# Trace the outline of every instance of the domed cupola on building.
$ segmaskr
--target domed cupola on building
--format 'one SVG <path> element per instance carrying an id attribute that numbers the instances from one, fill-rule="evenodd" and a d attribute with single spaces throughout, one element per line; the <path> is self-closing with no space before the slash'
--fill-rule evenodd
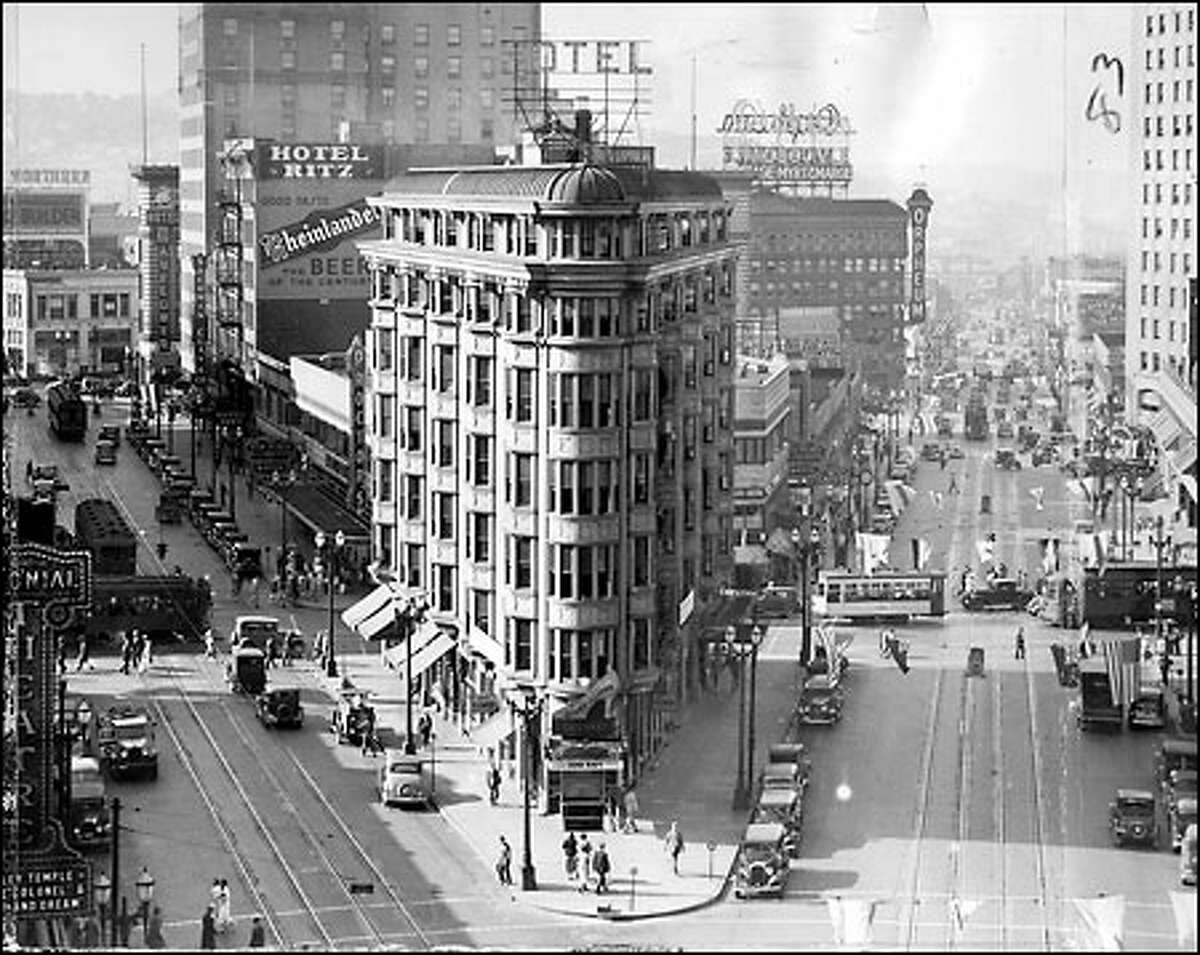
<path id="1" fill-rule="evenodd" d="M 545 201 L 567 205 L 580 205 L 622 203 L 626 202 L 625 190 L 617 176 L 607 168 L 585 163 L 564 169 L 550 181 L 546 188 Z"/>

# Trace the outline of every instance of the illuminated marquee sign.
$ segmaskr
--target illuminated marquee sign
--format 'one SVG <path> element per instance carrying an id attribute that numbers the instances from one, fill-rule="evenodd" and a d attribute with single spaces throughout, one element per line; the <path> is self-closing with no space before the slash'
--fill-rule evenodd
<path id="1" fill-rule="evenodd" d="M 351 414 L 352 422 L 351 433 L 350 478 L 347 485 L 347 504 L 355 513 L 364 514 L 369 513 L 370 503 L 367 484 L 370 474 L 369 451 L 366 441 L 366 384 L 365 353 L 362 335 L 355 335 L 346 354 L 351 390 Z"/>
<path id="2" fill-rule="evenodd" d="M 356 179 L 377 180 L 383 178 L 384 164 L 383 147 L 341 143 L 303 144 L 283 143 L 259 143 L 256 147 L 255 171 L 258 179 Z"/>
<path id="3" fill-rule="evenodd" d="M 331 249 L 345 240 L 374 227 L 380 220 L 380 210 L 368 204 L 364 198 L 340 207 L 313 212 L 298 222 L 268 232 L 258 238 L 260 267 L 265 269 L 279 265 L 297 257 Z"/>
<path id="4" fill-rule="evenodd" d="M 192 256 L 193 284 L 193 326 L 192 335 L 195 371 L 196 377 L 202 381 L 206 379 L 209 372 L 207 294 L 206 284 L 207 254 L 197 253 Z"/>
<path id="5" fill-rule="evenodd" d="M 741 100 L 726 114 L 716 131 L 722 135 L 722 166 L 726 171 L 749 171 L 765 182 L 848 186 L 853 174 L 848 143 L 832 144 L 825 141 L 840 137 L 846 138 L 854 132 L 848 118 L 833 104 L 815 107 L 810 112 L 799 112 L 792 103 L 783 103 L 772 113 L 747 100 Z"/>

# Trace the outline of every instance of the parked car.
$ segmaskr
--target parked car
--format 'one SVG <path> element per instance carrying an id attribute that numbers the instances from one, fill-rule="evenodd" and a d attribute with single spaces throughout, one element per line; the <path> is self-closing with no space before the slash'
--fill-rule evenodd
<path id="1" fill-rule="evenodd" d="M 1182 840 L 1180 866 L 1180 882 L 1185 885 L 1196 885 L 1197 855 L 1197 824 L 1193 822 L 1187 827 Z"/>
<path id="2" fill-rule="evenodd" d="M 41 396 L 31 389 L 27 388 L 19 388 L 11 395 L 11 401 L 14 407 L 25 408 L 35 408 L 39 406 L 41 402 Z"/>
<path id="3" fill-rule="evenodd" d="M 775 823 L 782 824 L 786 831 L 784 845 L 790 856 L 795 857 L 799 855 L 802 832 L 803 814 L 803 802 L 801 793 L 795 790 L 777 789 L 764 789 L 760 794 L 751 819 L 752 823 Z"/>
<path id="4" fill-rule="evenodd" d="M 1158 786 L 1165 791 L 1168 786 L 1171 773 L 1178 770 L 1197 770 L 1197 744 L 1195 738 L 1171 737 L 1166 739 L 1160 744 L 1155 761 L 1155 776 Z"/>
<path id="5" fill-rule="evenodd" d="M 833 724 L 840 720 L 843 700 L 842 692 L 834 680 L 827 675 L 816 675 L 808 678 L 805 682 L 796 710 L 800 722 L 804 724 Z"/>
<path id="6" fill-rule="evenodd" d="M 54 491 L 69 491 L 70 487 L 67 481 L 61 477 L 57 463 L 34 463 L 30 472 L 30 482 L 36 486 L 38 481 L 51 481 Z"/>
<path id="7" fill-rule="evenodd" d="M 969 591 L 963 594 L 961 600 L 963 607 L 969 611 L 1002 609 L 1007 610 L 1023 610 L 1035 594 L 1031 591 L 1018 588 L 1016 579 L 1008 578 L 995 578 L 990 586 Z"/>
<path id="8" fill-rule="evenodd" d="M 120 426 L 113 424 L 105 424 L 100 427 L 98 433 L 98 440 L 111 442 L 115 447 L 120 448 L 121 440 Z"/>
<path id="9" fill-rule="evenodd" d="M 97 442 L 94 454 L 94 463 L 98 465 L 117 465 L 117 454 L 116 447 L 111 441 L 99 440 Z"/>
<path id="10" fill-rule="evenodd" d="M 377 788 L 380 801 L 384 806 L 403 805 L 426 807 L 432 803 L 432 788 L 430 776 L 424 760 L 419 756 L 406 754 L 401 749 L 387 749 L 384 753 L 383 762 L 379 770 Z"/>
<path id="11" fill-rule="evenodd" d="M 1172 851 L 1178 852 L 1182 851 L 1187 829 L 1196 825 L 1197 819 L 1197 797 L 1193 795 L 1180 798 L 1168 805 L 1167 814 L 1167 825 L 1171 840 Z"/>
<path id="12" fill-rule="evenodd" d="M 360 690 L 347 690 L 342 692 L 330 717 L 330 729 L 335 735 L 338 743 L 350 743 L 357 746 L 362 744 L 362 737 L 374 715 L 373 709 L 367 701 L 366 695 Z"/>
<path id="13" fill-rule="evenodd" d="M 963 450 L 958 444 L 949 443 L 944 446 L 943 453 L 944 457 L 951 460 L 960 460 L 964 458 L 965 454 Z"/>
<path id="14" fill-rule="evenodd" d="M 1021 465 L 1013 448 L 998 448 L 995 453 L 994 460 L 995 465 L 998 469 L 1014 471 L 1021 470 Z"/>
<path id="15" fill-rule="evenodd" d="M 920 455 L 923 460 L 934 462 L 940 461 L 943 455 L 942 447 L 938 442 L 928 441 L 922 445 Z"/>
<path id="16" fill-rule="evenodd" d="M 998 423 L 996 432 L 997 438 L 1004 439 L 1010 439 L 1014 438 L 1014 428 L 1012 422 L 1008 420 L 1003 420 Z"/>
<path id="17" fill-rule="evenodd" d="M 1132 842 L 1153 847 L 1157 838 L 1156 807 L 1154 793 L 1145 790 L 1118 789 L 1109 808 L 1109 828 L 1114 844 L 1119 847 Z"/>
<path id="18" fill-rule="evenodd" d="M 1166 726 L 1166 711 L 1165 702 L 1161 690 L 1155 689 L 1143 689 L 1139 695 L 1130 705 L 1128 716 L 1128 724 L 1131 729 L 1144 728 L 1159 729 Z"/>
<path id="19" fill-rule="evenodd" d="M 740 843 L 735 878 L 734 894 L 739 899 L 764 895 L 782 897 L 790 875 L 789 857 L 786 827 L 779 823 L 751 823 L 747 827 Z"/>

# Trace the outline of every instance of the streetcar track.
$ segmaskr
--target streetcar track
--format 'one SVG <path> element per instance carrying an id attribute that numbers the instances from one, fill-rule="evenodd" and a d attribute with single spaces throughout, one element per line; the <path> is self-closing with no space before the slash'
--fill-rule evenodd
<path id="1" fill-rule="evenodd" d="M 288 865 L 284 855 L 225 757 L 194 704 L 178 681 L 173 680 L 180 700 L 185 704 L 194 721 L 200 729 L 221 766 L 247 810 L 251 819 L 275 858 L 281 871 L 327 947 L 332 947 L 333 939 L 326 931 L 317 914 L 313 904 Z M 290 937 L 287 933 L 279 933 L 281 942 Z"/>
<path id="2" fill-rule="evenodd" d="M 258 888 L 258 881 L 249 858 L 236 848 L 237 840 L 213 802 L 196 769 L 191 751 L 186 747 L 160 701 L 155 699 L 153 704 L 158 715 L 158 723 L 165 727 L 186 770 L 191 777 L 196 790 L 204 803 L 229 853 L 264 917 L 271 932 L 281 941 L 286 937 Z"/>
<path id="3" fill-rule="evenodd" d="M 307 838 L 325 862 L 328 869 L 341 883 L 351 904 L 360 915 L 366 925 L 382 943 L 385 935 L 396 936 L 395 932 L 380 932 L 366 915 L 367 910 L 398 910 L 411 928 L 414 935 L 428 947 L 430 943 L 406 905 L 396 893 L 391 882 L 366 851 L 300 761 L 289 748 L 280 746 L 276 750 L 285 755 L 292 766 L 304 780 L 309 792 L 315 795 L 345 839 L 345 843 L 350 846 L 389 895 L 392 901 L 367 903 L 350 893 L 325 850 L 308 825 L 301 821 L 298 806 L 286 796 L 287 790 L 263 760 L 259 761 L 260 766 L 269 777 L 274 787 L 287 798 L 301 827 L 307 831 Z M 253 753 L 254 748 L 228 704 L 222 702 L 221 707 L 245 746 Z"/>
<path id="4" fill-rule="evenodd" d="M 998 849 L 997 856 L 1002 916 L 999 927 L 1000 949 L 1005 951 L 1007 943 L 1006 925 L 1008 904 L 1007 867 L 1006 792 L 1004 768 L 1002 722 L 1003 718 L 1003 700 L 1002 687 L 993 686 L 991 695 L 993 715 L 992 727 L 993 769 L 993 809 L 994 841 Z"/>
<path id="5" fill-rule="evenodd" d="M 1032 766 L 1032 790 L 1034 834 L 1034 856 L 1036 879 L 1039 890 L 1039 906 L 1041 917 L 1043 950 L 1051 950 L 1045 860 L 1045 846 L 1042 820 L 1041 767 L 1040 751 L 1038 746 L 1033 681 L 1033 674 L 1022 660 L 1029 717 L 1028 723 Z"/>

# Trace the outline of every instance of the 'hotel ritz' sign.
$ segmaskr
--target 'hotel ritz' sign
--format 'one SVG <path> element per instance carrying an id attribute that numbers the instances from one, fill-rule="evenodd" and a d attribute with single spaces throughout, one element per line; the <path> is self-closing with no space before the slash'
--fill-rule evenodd
<path id="1" fill-rule="evenodd" d="M 383 147 L 343 143 L 272 143 L 259 143 L 256 147 L 255 171 L 258 179 L 382 179 L 384 159 Z"/>

